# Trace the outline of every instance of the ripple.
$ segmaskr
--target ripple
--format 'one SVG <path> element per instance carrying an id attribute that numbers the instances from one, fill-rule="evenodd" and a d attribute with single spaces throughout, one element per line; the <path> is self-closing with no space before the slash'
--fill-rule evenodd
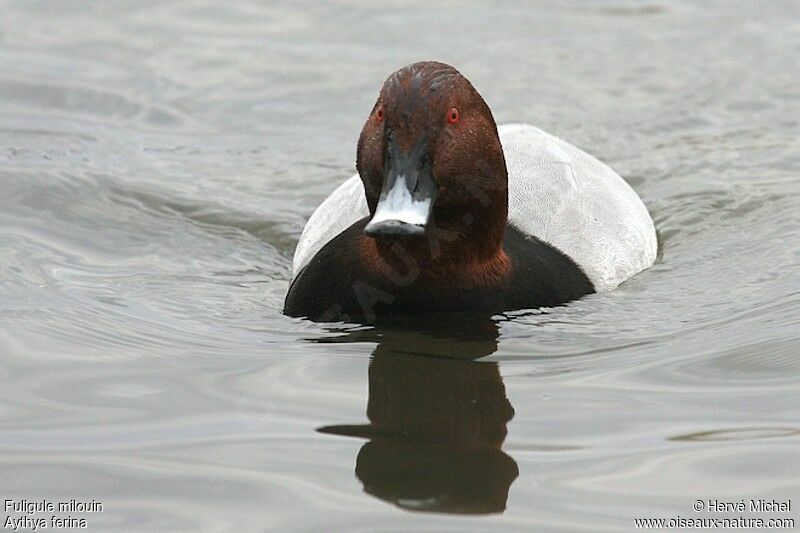
<path id="1" fill-rule="evenodd" d="M 778 427 L 755 427 L 753 428 L 738 428 L 698 432 L 670 437 L 670 440 L 692 442 L 717 441 L 746 441 L 764 439 L 790 437 L 800 436 L 800 428 Z"/>

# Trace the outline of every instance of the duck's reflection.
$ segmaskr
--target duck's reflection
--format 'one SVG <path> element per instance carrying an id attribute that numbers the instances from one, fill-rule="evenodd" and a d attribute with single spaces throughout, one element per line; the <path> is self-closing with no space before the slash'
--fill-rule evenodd
<path id="1" fill-rule="evenodd" d="M 457 513 L 498 513 L 504 511 L 510 486 L 519 473 L 516 462 L 501 450 L 514 410 L 507 398 L 497 363 L 473 361 L 496 351 L 497 328 L 494 322 L 484 321 L 478 324 L 467 322 L 454 325 L 430 324 L 423 330 L 375 330 L 350 333 L 339 341 L 378 340 L 369 369 L 368 424 L 325 426 L 318 431 L 368 439 L 358 454 L 355 471 L 366 492 L 403 508 L 418 511 Z"/>

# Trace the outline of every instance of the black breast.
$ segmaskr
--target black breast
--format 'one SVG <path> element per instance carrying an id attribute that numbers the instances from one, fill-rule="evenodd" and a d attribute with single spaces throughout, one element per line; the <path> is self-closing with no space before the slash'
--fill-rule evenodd
<path id="1" fill-rule="evenodd" d="M 398 316 L 457 311 L 477 311 L 491 314 L 511 310 L 555 306 L 594 292 L 594 287 L 575 262 L 555 248 L 533 237 L 528 237 L 511 225 L 507 229 L 502 247 L 511 260 L 512 268 L 509 275 L 490 286 L 464 288 L 446 287 L 425 280 L 422 276 L 413 280 L 389 280 L 378 277 L 360 263 L 359 238 L 368 219 L 362 219 L 330 241 L 320 250 L 295 278 L 290 287 L 285 302 L 284 313 L 290 316 L 303 316 L 318 321 L 351 321 L 374 322 Z"/>
<path id="2" fill-rule="evenodd" d="M 513 266 L 510 286 L 505 300 L 506 310 L 557 306 L 587 294 L 595 292 L 595 288 L 587 276 L 573 260 L 553 246 L 534 237 L 527 236 L 514 226 L 508 225 L 503 244 L 506 254 L 511 258 Z"/>

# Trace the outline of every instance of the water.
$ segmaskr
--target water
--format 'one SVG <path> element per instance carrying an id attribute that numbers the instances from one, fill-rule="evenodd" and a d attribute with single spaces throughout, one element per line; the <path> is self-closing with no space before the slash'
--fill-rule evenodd
<path id="1" fill-rule="evenodd" d="M 800 505 L 800 278 L 800 11 L 796 2 L 614 2 L 475 5 L 400 3 L 391 7 L 359 3 L 77 2 L 0 2 L 0 498 L 101 501 L 103 513 L 79 514 L 94 530 L 630 530 L 636 517 L 710 517 L 691 508 L 694 499 L 792 498 Z M 325 195 L 353 171 L 357 135 L 387 73 L 421 59 L 439 59 L 459 67 L 489 102 L 499 123 L 524 120 L 564 138 L 611 164 L 635 187 L 651 211 L 661 239 L 658 264 L 613 291 L 544 312 L 514 313 L 493 322 L 423 330 L 315 324 L 281 316 L 294 246 L 308 216 Z"/>

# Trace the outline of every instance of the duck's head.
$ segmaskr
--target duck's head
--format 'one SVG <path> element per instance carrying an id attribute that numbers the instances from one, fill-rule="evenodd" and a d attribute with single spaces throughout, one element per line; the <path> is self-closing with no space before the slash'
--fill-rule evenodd
<path id="1" fill-rule="evenodd" d="M 381 241 L 430 236 L 434 232 L 447 232 L 446 241 L 463 244 L 466 239 L 489 250 L 500 245 L 507 220 L 507 171 L 496 125 L 489 107 L 468 80 L 453 67 L 439 62 L 419 62 L 401 69 L 390 75 L 384 84 L 359 138 L 357 153 L 357 168 L 363 182 L 371 219 L 364 230 L 367 235 Z"/>

